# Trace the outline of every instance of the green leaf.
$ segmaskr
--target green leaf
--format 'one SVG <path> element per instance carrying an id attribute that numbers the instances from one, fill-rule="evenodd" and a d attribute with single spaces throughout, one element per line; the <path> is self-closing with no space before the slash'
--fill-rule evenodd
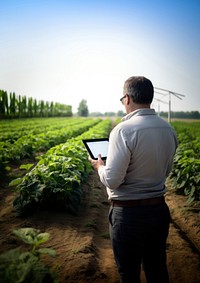
<path id="1" fill-rule="evenodd" d="M 17 178 L 13 180 L 9 183 L 9 186 L 16 186 L 20 184 L 22 182 L 23 178 Z"/>
<path id="2" fill-rule="evenodd" d="M 13 234 L 17 236 L 19 238 L 26 243 L 27 243 L 36 247 L 45 242 L 49 239 L 50 235 L 49 233 L 40 233 L 40 230 L 39 230 L 32 228 L 22 228 L 14 230 L 13 229 Z"/>
<path id="3" fill-rule="evenodd" d="M 32 163 L 28 163 L 30 164 L 23 164 L 18 168 L 22 169 L 29 170 L 35 165 Z"/>
<path id="4" fill-rule="evenodd" d="M 36 251 L 39 252 L 41 254 L 47 254 L 53 257 L 57 256 L 56 255 L 56 251 L 54 249 L 46 248 L 41 248 Z"/>
<path id="5" fill-rule="evenodd" d="M 36 237 L 37 246 L 47 241 L 48 239 L 49 241 L 50 235 L 50 234 L 46 232 L 44 233 L 39 233 Z"/>

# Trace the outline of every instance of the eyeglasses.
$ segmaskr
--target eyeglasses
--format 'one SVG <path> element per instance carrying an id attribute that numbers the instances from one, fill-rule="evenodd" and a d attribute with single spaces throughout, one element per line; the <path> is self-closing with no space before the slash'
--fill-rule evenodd
<path id="1" fill-rule="evenodd" d="M 125 94 L 121 99 L 120 97 L 120 101 L 123 105 L 123 100 L 126 96 Z"/>

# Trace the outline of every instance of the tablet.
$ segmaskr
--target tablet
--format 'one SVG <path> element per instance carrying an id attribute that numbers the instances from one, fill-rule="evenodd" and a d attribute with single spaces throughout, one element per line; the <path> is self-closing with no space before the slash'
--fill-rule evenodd
<path id="1" fill-rule="evenodd" d="M 100 139 L 86 139 L 82 140 L 89 154 L 92 159 L 98 159 L 98 155 L 101 154 L 101 157 L 104 161 L 107 157 L 108 147 L 109 143 L 109 139 L 107 138 L 102 138 Z"/>

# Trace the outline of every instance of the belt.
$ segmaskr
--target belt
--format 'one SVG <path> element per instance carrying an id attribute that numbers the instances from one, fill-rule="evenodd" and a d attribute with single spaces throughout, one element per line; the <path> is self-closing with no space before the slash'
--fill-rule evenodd
<path id="1" fill-rule="evenodd" d="M 131 200 L 122 201 L 118 200 L 111 200 L 111 203 L 113 207 L 127 207 L 144 206 L 155 205 L 160 204 L 164 204 L 165 202 L 165 200 L 163 196 L 161 197 L 151 198 L 147 199 Z"/>

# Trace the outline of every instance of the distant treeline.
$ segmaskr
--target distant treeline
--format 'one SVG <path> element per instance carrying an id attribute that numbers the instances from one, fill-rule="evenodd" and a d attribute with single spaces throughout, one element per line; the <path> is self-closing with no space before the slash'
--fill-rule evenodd
<path id="1" fill-rule="evenodd" d="M 181 111 L 177 112 L 172 111 L 170 114 L 171 118 L 175 118 L 190 119 L 200 119 L 200 112 L 198 111 L 185 112 Z M 166 117 L 167 119 L 168 115 L 168 112 L 160 112 L 160 116 L 162 117 Z"/>
<path id="2" fill-rule="evenodd" d="M 103 112 L 105 113 L 99 112 L 93 112 L 89 113 L 89 116 L 96 117 L 102 117 L 100 116 L 105 117 L 116 117 L 114 116 L 118 117 L 122 117 L 126 115 L 126 113 L 120 110 L 117 112 L 111 112 L 113 111 L 107 112 Z"/>
<path id="3" fill-rule="evenodd" d="M 186 112 L 181 111 L 179 112 L 171 112 L 171 118 L 191 119 L 200 119 L 200 112 L 196 111 Z M 122 117 L 126 115 L 127 114 L 122 111 L 118 111 L 117 113 L 113 112 L 104 112 L 106 113 L 96 112 L 90 113 L 90 116 L 96 116 L 94 117 L 100 116 L 104 116 L 108 117 L 115 116 Z M 168 118 L 168 112 L 160 112 L 159 115 L 164 118 Z"/>
<path id="4" fill-rule="evenodd" d="M 33 97 L 29 97 L 18 95 L 17 97 L 14 92 L 8 94 L 7 91 L 1 90 L 0 91 L 0 117 L 1 119 L 12 118 L 16 118 L 39 117 L 53 117 L 64 116 L 69 117 L 73 115 L 71 106 L 58 103 L 43 101 L 44 100 L 36 101 L 38 100 L 31 98 Z"/>

